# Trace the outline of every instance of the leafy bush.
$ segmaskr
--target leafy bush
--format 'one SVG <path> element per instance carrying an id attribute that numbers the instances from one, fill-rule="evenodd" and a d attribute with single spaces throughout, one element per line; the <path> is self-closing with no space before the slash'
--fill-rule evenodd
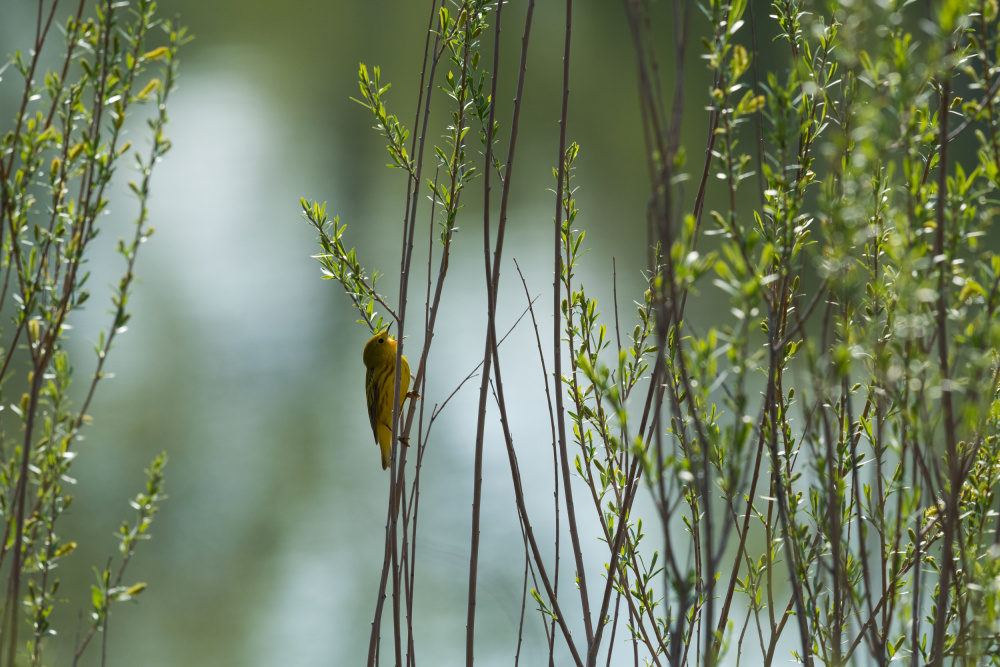
<path id="1" fill-rule="evenodd" d="M 361 99 L 407 179 L 399 305 L 391 308 L 344 239 L 345 225 L 327 219 L 324 206 L 302 200 L 305 216 L 320 233 L 323 272 L 343 285 L 371 329 L 382 328 L 384 312 L 402 337 L 417 326 L 406 320 L 418 203 L 428 196 L 442 242 L 436 282 L 429 283 L 421 353 L 413 384 L 425 399 L 409 402 L 395 420 L 400 441 L 417 443 L 415 471 L 406 479 L 408 448 L 394 448 L 384 564 L 369 651 L 369 665 L 378 660 L 383 602 L 391 580 L 395 664 L 413 664 L 416 643 L 411 622 L 420 462 L 442 399 L 425 397 L 425 372 L 464 191 L 481 175 L 488 321 L 481 375 L 472 520 L 467 665 L 474 657 L 482 453 L 487 399 L 497 402 L 530 573 L 524 575 L 548 637 L 549 661 L 562 645 L 576 665 L 610 664 L 617 637 L 632 643 L 628 662 L 678 665 L 776 661 L 782 639 L 803 664 L 999 664 L 1000 544 L 996 493 L 1000 472 L 1000 261 L 989 225 L 996 213 L 1000 168 L 1000 50 L 996 2 L 947 0 L 937 3 L 773 0 L 767 21 L 748 0 L 673 1 L 665 20 L 641 0 L 623 3 L 633 42 L 649 180 L 647 291 L 637 297 L 638 321 L 623 327 L 616 288 L 612 316 L 604 317 L 573 273 L 585 249 L 571 178 L 579 147 L 568 140 L 573 2 L 566 0 L 563 106 L 556 166 L 551 343 L 545 353 L 533 307 L 541 367 L 559 380 L 548 386 L 556 511 L 564 508 L 574 572 L 557 575 L 562 546 L 557 533 L 555 559 L 543 553 L 525 504 L 497 352 L 496 293 L 507 268 L 502 253 L 523 92 L 534 5 L 528 1 L 513 108 L 498 112 L 496 94 L 500 26 L 506 5 L 466 0 L 432 13 L 413 133 L 390 112 L 379 70 L 360 69 Z M 685 95 L 706 90 L 709 129 L 702 162 L 689 166 L 681 129 Z M 441 98 L 451 106 L 444 142 L 426 157 L 431 104 Z M 586 568 L 580 541 L 597 538 L 608 547 L 603 570 Z M 698 293 L 718 304 L 706 321 L 685 317 L 689 297 Z M 640 493 L 653 499 L 655 532 L 632 511 Z M 706 70 L 684 69 L 694 47 L 690 33 L 698 31 Z M 758 44 L 780 53 L 780 66 L 761 71 Z M 671 40 L 670 76 L 664 77 L 655 41 Z M 569 617 L 560 607 L 568 595 L 579 596 L 580 619 Z M 506 156 L 499 155 L 500 118 L 510 113 Z M 572 575 L 578 590 L 557 594 L 559 578 Z M 481 157 L 473 155 L 470 130 L 482 139 Z"/>
<path id="2" fill-rule="evenodd" d="M 64 24 L 57 23 L 57 4 L 39 1 L 35 33 L 27 52 L 15 51 L 7 66 L 6 85 L 24 85 L 16 115 L 0 140 L 0 306 L 11 324 L 1 329 L 0 375 L 5 409 L 0 416 L 0 508 L 5 526 L 0 558 L 7 582 L 0 633 L 0 663 L 42 665 L 45 639 L 56 633 L 50 622 L 60 582 L 53 571 L 78 545 L 62 536 L 56 524 L 72 502 L 70 471 L 94 395 L 116 337 L 126 330 L 130 315 L 128 308 L 138 251 L 153 231 L 147 220 L 151 176 L 155 165 L 171 146 L 165 134 L 168 95 L 176 84 L 178 47 L 188 40 L 184 30 L 157 18 L 155 1 L 100 2 L 89 17 L 82 1 Z M 81 390 L 72 391 L 74 366 L 67 349 L 68 319 L 89 300 L 87 260 L 110 204 L 113 180 L 122 160 L 133 155 L 137 180 L 128 182 L 136 205 L 133 236 L 116 242 L 125 267 L 111 294 L 110 323 L 97 337 L 95 371 Z M 141 593 L 146 584 L 126 584 L 125 572 L 140 539 L 145 539 L 163 493 L 164 453 L 150 463 L 145 488 L 132 502 L 137 516 L 120 527 L 118 562 L 96 568 L 89 625 L 76 639 L 72 662 L 75 666 L 98 632 L 106 628 L 111 606 Z M 142 149 L 125 140 L 126 120 L 145 102 L 154 107 L 147 121 L 149 145 Z M 52 35 L 62 29 L 64 53 L 51 55 Z M 27 641 L 23 641 L 25 620 L 31 625 Z M 159 67 L 159 76 L 149 76 L 149 67 Z M 80 396 L 75 406 L 69 397 Z"/>

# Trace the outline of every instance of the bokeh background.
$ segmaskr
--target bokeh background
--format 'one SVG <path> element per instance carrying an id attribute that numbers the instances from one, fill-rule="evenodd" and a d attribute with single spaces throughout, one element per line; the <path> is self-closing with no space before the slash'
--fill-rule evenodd
<path id="1" fill-rule="evenodd" d="M 144 468 L 158 451 L 168 451 L 167 499 L 126 578 L 150 584 L 134 605 L 119 607 L 110 620 L 109 664 L 160 666 L 357 665 L 364 661 L 381 563 L 388 475 L 381 470 L 365 412 L 361 348 L 369 336 L 337 283 L 320 279 L 315 234 L 300 216 L 299 197 L 327 201 L 330 215 L 339 215 L 365 267 L 396 274 L 405 186 L 401 171 L 384 168 L 388 158 L 365 110 L 354 102 L 358 64 L 380 65 L 394 113 L 411 126 L 429 3 L 400 0 L 346 1 L 162 0 L 161 14 L 179 17 L 196 39 L 183 49 L 180 85 L 171 98 L 169 135 L 175 146 L 154 174 L 151 220 L 157 231 L 140 255 L 132 321 L 107 364 L 116 377 L 100 387 L 74 473 L 79 482 L 64 534 L 82 545 L 65 572 L 64 603 L 57 620 L 63 633 L 50 654 L 51 664 L 66 664 L 79 614 L 89 606 L 88 572 L 115 552 L 114 530 L 131 512 L 126 501 L 141 489 Z M 584 0 L 575 3 L 569 138 L 582 144 L 577 170 L 579 226 L 591 248 L 577 274 L 609 319 L 612 309 L 612 264 L 615 260 L 623 327 L 631 328 L 646 259 L 644 212 L 647 190 L 632 48 L 620 3 Z M 458 393 L 438 421 L 424 461 L 418 559 L 417 659 L 424 665 L 457 665 L 463 661 L 477 379 Z M 501 287 L 499 326 L 509 328 L 527 304 L 512 261 L 516 258 L 537 301 L 542 339 L 551 341 L 552 221 L 564 29 L 561 3 L 537 3 Z M 513 664 L 524 562 L 505 452 L 492 408 L 486 444 L 477 659 L 482 666 Z M 469 188 L 429 367 L 427 407 L 443 400 L 480 359 L 485 328 L 480 202 L 482 180 Z M 530 320 L 524 319 L 502 348 L 508 404 L 538 534 L 552 525 L 550 436 L 542 380 Z M 93 364 L 90 347 L 108 318 L 101 305 L 122 267 L 112 247 L 128 226 L 134 200 L 119 196 L 91 262 L 93 299 L 75 321 L 74 346 L 81 387 Z M 685 129 L 692 170 L 701 169 L 708 79 L 692 38 Z M 515 0 L 505 9 L 500 121 L 506 134 L 526 2 Z M 29 47 L 33 2 L 4 3 L 3 50 Z M 536 615 L 529 614 L 521 663 L 540 664 L 544 640 Z M 420 238 L 410 312 L 422 311 L 427 238 Z M 584 537 L 593 574 L 601 570 L 602 547 L 593 533 Z M 574 600 L 570 561 L 563 559 L 562 588 Z M 380 286 L 395 299 L 398 281 L 390 276 Z M 693 39 L 709 26 L 695 11 Z M 411 364 L 422 339 L 411 326 Z M 5 100 L 20 88 L 3 81 Z M 144 141 L 139 121 L 130 138 Z M 710 299 L 695 300 L 694 317 Z M 428 139 L 440 142 L 440 122 Z M 427 237 L 427 211 L 419 219 Z M 664 20 L 662 46 L 670 45 Z"/>

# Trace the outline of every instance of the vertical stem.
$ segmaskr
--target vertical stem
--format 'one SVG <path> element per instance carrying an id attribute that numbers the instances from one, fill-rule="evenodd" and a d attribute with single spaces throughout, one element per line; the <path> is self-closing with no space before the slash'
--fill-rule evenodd
<path id="1" fill-rule="evenodd" d="M 474 462 L 474 481 L 472 510 L 466 636 L 466 666 L 472 667 L 474 663 L 476 601 L 478 570 L 481 504 L 483 448 L 486 412 L 487 391 L 491 374 L 495 329 L 495 292 L 491 262 L 490 203 L 494 135 L 494 125 L 497 83 L 499 78 L 499 58 L 502 9 L 504 2 L 498 3 L 494 37 L 494 56 L 492 77 L 489 120 L 486 129 L 486 144 L 483 215 L 484 260 L 487 294 L 488 322 L 483 361 L 477 418 L 477 425 Z"/>
<path id="2" fill-rule="evenodd" d="M 935 242 L 935 259 L 938 263 L 938 277 L 937 298 L 935 311 L 938 360 L 941 376 L 941 397 L 944 413 L 944 425 L 949 484 L 945 501 L 941 571 L 936 600 L 931 662 L 932 667 L 941 667 L 943 661 L 944 639 L 954 565 L 953 552 L 961 480 L 956 449 L 956 433 L 948 355 L 946 296 L 948 289 L 948 263 L 944 255 L 947 191 L 948 143 L 948 121 L 951 99 L 951 80 L 949 71 L 945 71 L 943 79 L 940 83 L 939 128 L 940 155 L 936 209 L 937 223 Z M 947 56 L 949 61 L 953 50 L 949 48 Z"/>
<path id="3" fill-rule="evenodd" d="M 563 62 L 563 83 L 557 176 L 556 211 L 554 229 L 554 254 L 555 264 L 553 286 L 553 319 L 554 378 L 556 385 L 556 415 L 565 502 L 570 535 L 576 564 L 586 638 L 588 649 L 592 645 L 594 637 L 585 572 L 581 550 L 572 491 L 564 415 L 562 379 L 561 316 L 561 279 L 564 269 L 561 252 L 562 221 L 565 169 L 566 136 L 569 96 L 569 85 L 573 0 L 566 0 L 566 20 Z"/>
<path id="4" fill-rule="evenodd" d="M 401 414 L 398 401 L 401 361 L 404 343 L 403 337 L 410 259 L 412 252 L 419 189 L 422 185 L 422 163 L 431 105 L 431 93 L 434 83 L 434 76 L 440 57 L 438 50 L 441 35 L 436 35 L 433 46 L 429 46 L 429 38 L 425 44 L 425 67 L 421 74 L 423 82 L 428 50 L 432 53 L 430 71 L 417 103 L 417 118 L 422 126 L 418 138 L 414 136 L 414 142 L 417 147 L 414 157 L 415 173 L 408 184 L 407 207 L 404 214 L 404 241 L 401 253 L 400 308 L 396 366 L 397 372 L 394 379 L 393 442 L 390 476 L 390 498 L 387 510 L 386 537 L 383 559 L 383 565 L 370 637 L 367 667 L 374 667 L 378 658 L 379 637 L 391 556 L 391 546 L 396 540 L 396 511 L 399 505 L 395 501 L 395 493 L 397 434 Z M 424 364 L 431 342 L 438 301 L 447 265 L 447 247 L 442 258 L 434 304 L 431 310 L 430 323 L 426 332 L 423 352 L 413 382 L 414 386 L 422 379 Z M 435 8 L 436 0 L 432 0 L 430 21 L 431 25 L 438 14 Z M 408 430 L 414 410 L 411 402 L 407 424 Z"/>

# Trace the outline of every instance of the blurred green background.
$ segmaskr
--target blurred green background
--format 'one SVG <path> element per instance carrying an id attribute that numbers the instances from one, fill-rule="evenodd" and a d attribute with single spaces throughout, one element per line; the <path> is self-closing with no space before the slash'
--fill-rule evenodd
<path id="1" fill-rule="evenodd" d="M 168 451 L 167 500 L 154 524 L 152 541 L 141 545 L 127 579 L 150 584 L 132 608 L 119 607 L 110 620 L 109 664 L 247 666 L 361 664 L 365 656 L 381 562 L 388 477 L 381 469 L 365 413 L 361 349 L 368 336 L 338 284 L 320 279 L 314 234 L 300 216 L 299 197 L 328 201 L 328 212 L 348 224 L 348 238 L 366 267 L 396 274 L 405 184 L 401 172 L 384 168 L 388 158 L 365 110 L 354 102 L 358 62 L 381 66 L 395 114 L 411 126 L 429 2 L 263 2 L 259 0 L 163 0 L 162 16 L 177 16 L 197 38 L 182 51 L 180 86 L 171 97 L 169 135 L 175 145 L 154 175 L 151 220 L 157 231 L 140 255 L 132 321 L 107 362 L 116 379 L 101 385 L 73 473 L 79 481 L 64 536 L 82 545 L 63 573 L 65 602 L 57 617 L 62 636 L 49 653 L 51 664 L 67 663 L 78 616 L 89 605 L 89 571 L 115 552 L 114 530 L 131 512 L 126 500 L 141 489 L 142 470 L 159 450 Z M 646 259 L 644 214 L 647 191 L 632 46 L 620 3 L 584 0 L 575 3 L 569 138 L 583 145 L 577 168 L 578 227 L 586 229 L 589 253 L 578 274 L 607 316 L 612 314 L 612 259 L 617 260 L 622 326 L 630 328 Z M 417 660 L 424 665 L 455 665 L 463 658 L 477 381 L 467 383 L 438 420 L 424 461 L 418 556 Z M 562 63 L 562 3 L 537 3 L 501 287 L 500 324 L 506 330 L 527 305 L 512 259 L 518 259 L 538 308 L 542 339 L 551 340 L 551 241 Z M 492 408 L 486 445 L 477 656 L 480 665 L 510 665 L 514 658 L 524 562 L 507 461 Z M 427 408 L 441 401 L 480 360 L 484 330 L 480 178 L 469 188 L 429 367 Z M 534 335 L 526 318 L 501 349 L 508 400 L 536 532 L 552 526 L 550 435 Z M 109 318 L 100 305 L 122 269 L 112 247 L 129 223 L 134 200 L 119 196 L 91 261 L 93 299 L 73 323 L 78 383 L 92 371 L 92 343 Z M 700 172 L 708 82 L 695 39 L 691 42 L 685 133 L 691 170 Z M 499 121 L 506 137 L 526 2 L 514 1 L 505 9 Z M 5 3 L 4 53 L 29 46 L 33 3 Z M 410 312 L 422 311 L 428 215 L 421 216 Z M 545 640 L 530 598 L 522 664 L 540 664 Z M 587 537 L 587 560 L 598 573 L 604 554 L 595 533 Z M 568 559 L 561 570 L 564 599 L 576 600 Z M 422 336 L 411 324 L 408 348 L 412 366 Z M 380 284 L 394 299 L 399 284 L 393 276 Z M 696 11 L 691 28 L 699 35 L 708 24 Z M 12 79 L 3 83 L 5 100 L 20 88 Z M 144 141 L 143 126 L 134 122 L 130 139 Z M 668 23 L 663 22 L 662 47 L 669 46 Z M 428 139 L 440 142 L 440 123 Z"/>

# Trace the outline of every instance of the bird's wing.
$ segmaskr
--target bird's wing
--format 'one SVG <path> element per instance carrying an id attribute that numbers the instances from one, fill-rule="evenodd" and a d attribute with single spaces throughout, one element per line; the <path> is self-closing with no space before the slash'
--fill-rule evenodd
<path id="1" fill-rule="evenodd" d="M 376 415 L 379 402 L 379 389 L 374 379 L 374 368 L 368 368 L 366 375 L 366 394 L 368 411 L 370 422 L 376 442 L 378 442 L 377 422 Z"/>
<path id="2" fill-rule="evenodd" d="M 411 382 L 411 373 L 409 364 L 405 356 L 402 359 L 401 390 L 400 391 L 400 406 L 401 408 L 408 392 Z"/>

